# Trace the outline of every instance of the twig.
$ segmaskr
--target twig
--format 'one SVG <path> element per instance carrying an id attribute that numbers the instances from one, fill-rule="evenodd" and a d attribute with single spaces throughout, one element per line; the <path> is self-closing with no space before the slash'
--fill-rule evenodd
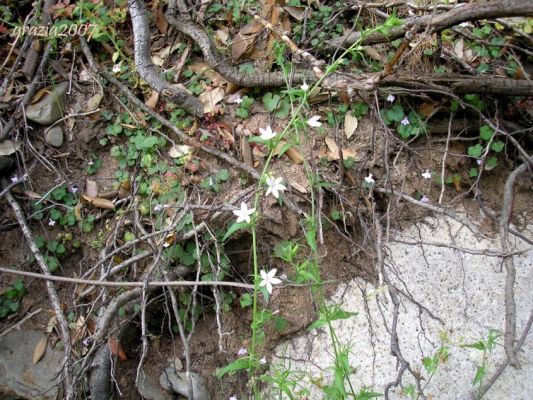
<path id="1" fill-rule="evenodd" d="M 43 310 L 40 308 L 30 313 L 25 316 L 19 321 L 13 325 L 0 332 L 0 337 L 2 337 L 6 335 L 11 331 L 15 329 L 19 329 L 21 325 L 31 318 L 35 315 L 41 312 Z"/>
<path id="2" fill-rule="evenodd" d="M 53 307 L 59 326 L 60 335 L 64 346 L 64 355 L 62 371 L 64 381 L 63 381 L 65 392 L 65 399 L 69 400 L 74 398 L 74 389 L 71 384 L 72 380 L 70 369 L 71 344 L 68 325 L 64 317 L 61 307 L 59 298 L 51 280 L 47 279 L 46 283 L 48 295 Z M 4 196 L 12 208 L 21 229 L 26 239 L 28 245 L 42 271 L 42 274 L 34 274 L 42 277 L 49 278 L 51 276 L 45 261 L 33 239 L 31 232 L 27 225 L 22 211 L 18 203 L 9 190 Z M 6 186 L 6 180 L 3 178 L 3 186 Z"/>
<path id="3" fill-rule="evenodd" d="M 516 305 L 514 297 L 514 287 L 516 276 L 516 272 L 514 262 L 512 257 L 507 257 L 503 260 L 507 272 L 505 284 L 505 322 L 504 345 L 505 351 L 511 366 L 518 366 L 518 360 L 514 351 L 513 351 L 516 333 Z M 509 253 L 510 247 L 508 237 L 508 227 L 510 222 L 514 197 L 513 194 L 513 187 L 517 177 L 527 169 L 527 164 L 525 163 L 514 170 L 509 176 L 505 185 L 502 209 L 502 214 L 500 220 L 500 230 L 502 251 Z"/>

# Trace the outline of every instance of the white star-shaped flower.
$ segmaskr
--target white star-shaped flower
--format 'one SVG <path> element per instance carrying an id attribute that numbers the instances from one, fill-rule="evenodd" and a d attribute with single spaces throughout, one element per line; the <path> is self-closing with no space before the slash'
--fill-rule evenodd
<path id="1" fill-rule="evenodd" d="M 266 357 L 262 357 L 259 361 L 259 362 L 261 365 L 265 365 L 267 362 Z"/>
<path id="2" fill-rule="evenodd" d="M 404 117 L 401 121 L 400 123 L 405 126 L 405 125 L 409 125 L 410 123 L 409 119 L 406 117 Z"/>
<path id="3" fill-rule="evenodd" d="M 370 185 L 374 184 L 375 182 L 375 181 L 372 174 L 370 172 L 368 176 L 364 178 L 365 183 L 369 184 Z"/>
<path id="4" fill-rule="evenodd" d="M 51 219 L 50 219 L 48 223 L 49 226 L 55 226 L 56 222 L 57 221 L 55 221 Z"/>
<path id="5" fill-rule="evenodd" d="M 266 193 L 267 197 L 270 193 L 271 194 L 277 199 L 279 198 L 279 194 L 285 190 L 286 190 L 286 185 L 285 187 L 282 183 L 283 178 L 279 177 L 278 178 L 274 178 L 270 176 L 266 177 L 266 182 L 268 186 Z"/>
<path id="6" fill-rule="evenodd" d="M 269 126 L 268 125 L 266 129 L 260 128 L 259 127 L 260 134 L 260 138 L 264 140 L 269 140 L 275 137 L 278 134 L 275 132 L 271 130 L 273 129 Z"/>
<path id="7" fill-rule="evenodd" d="M 240 348 L 237 353 L 237 356 L 242 357 L 246 356 L 248 353 L 247 349 L 245 348 Z"/>
<path id="8" fill-rule="evenodd" d="M 274 277 L 277 271 L 276 267 L 275 269 L 273 269 L 267 273 L 266 271 L 262 270 L 260 272 L 261 277 L 261 281 L 259 285 L 260 287 L 265 286 L 269 294 L 272 294 L 272 285 L 281 283 L 283 282 L 279 279 Z"/>
<path id="9" fill-rule="evenodd" d="M 248 209 L 246 203 L 242 202 L 241 204 L 241 208 L 238 210 L 234 210 L 233 213 L 238 217 L 236 222 L 238 223 L 243 222 L 250 223 L 251 219 L 251 215 L 255 212 L 255 208 Z"/>
<path id="10" fill-rule="evenodd" d="M 429 170 L 424 170 L 426 171 L 422 173 L 422 177 L 425 179 L 431 179 L 432 175 L 431 171 Z"/>
<path id="11" fill-rule="evenodd" d="M 90 160 L 86 163 L 90 166 L 94 165 L 94 161 L 92 160 Z"/>
<path id="12" fill-rule="evenodd" d="M 16 176 L 12 176 L 14 177 L 10 177 L 12 178 L 10 179 L 12 183 L 14 183 L 18 181 L 20 179 Z"/>
<path id="13" fill-rule="evenodd" d="M 234 103 L 239 104 L 240 104 L 244 101 L 243 100 L 241 97 L 237 97 L 236 99 L 235 97 Z"/>
<path id="14" fill-rule="evenodd" d="M 120 73 L 121 71 L 121 67 L 120 62 L 119 64 L 115 64 L 112 69 L 112 72 L 116 74 L 116 73 Z"/>
<path id="15" fill-rule="evenodd" d="M 316 116 L 311 117 L 307 122 L 308 125 L 312 127 L 319 127 L 323 124 L 318 120 L 320 120 L 320 116 L 314 115 Z"/>
<path id="16" fill-rule="evenodd" d="M 307 92 L 309 89 L 309 85 L 304 81 L 302 85 L 301 84 L 301 89 L 305 92 Z"/>
<path id="17" fill-rule="evenodd" d="M 386 100 L 389 102 L 391 102 L 391 103 L 395 101 L 395 96 L 391 94 L 389 94 Z"/>

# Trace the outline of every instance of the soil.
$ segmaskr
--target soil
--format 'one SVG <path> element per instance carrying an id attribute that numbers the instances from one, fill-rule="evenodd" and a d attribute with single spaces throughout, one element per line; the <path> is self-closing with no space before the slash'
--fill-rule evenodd
<path id="1" fill-rule="evenodd" d="M 359 217 L 369 214 L 369 205 L 382 212 L 387 209 L 388 197 L 376 193 L 372 200 L 360 183 L 370 172 L 381 185 L 401 187 L 403 192 L 417 198 L 424 194 L 435 204 L 440 196 L 439 188 L 420 175 L 425 170 L 440 171 L 444 146 L 421 139 L 415 152 L 406 151 L 400 141 L 367 118 L 363 118 L 356 134 L 348 140 L 344 139 L 343 148 L 352 151 L 357 161 L 353 169 L 343 170 L 343 182 L 339 182 L 341 174 L 338 163 L 320 160 L 328 152 L 322 135 L 313 133 L 303 146 L 304 155 L 316 169 L 322 181 L 332 183 L 322 188 L 324 221 L 323 241 L 319 249 L 321 271 L 326 297 L 333 294 L 338 284 L 359 276 L 369 282 L 375 282 L 373 245 L 371 235 L 357 227 Z M 104 122 L 86 117 L 79 119 L 64 146 L 59 150 L 49 148 L 40 140 L 41 132 L 36 129 L 32 134 L 36 149 L 44 157 L 54 162 L 57 170 L 50 170 L 40 163 L 29 169 L 30 181 L 14 193 L 29 214 L 28 199 L 32 192 L 42 194 L 64 181 L 83 192 L 85 186 L 87 163 L 92 153 L 103 161 L 103 166 L 91 179 L 97 182 L 101 193 L 112 192 L 118 188 L 115 181 L 116 161 L 97 140 L 104 135 Z M 244 290 L 232 290 L 234 298 L 231 308 L 222 314 L 224 336 L 220 340 L 213 308 L 213 294 L 210 289 L 201 289 L 202 311 L 197 322 L 191 342 L 192 369 L 205 376 L 213 399 L 223 399 L 246 390 L 245 374 L 238 373 L 222 380 L 213 378 L 215 370 L 235 360 L 239 349 L 250 346 L 251 308 L 241 308 L 239 300 Z M 317 318 L 317 305 L 309 287 L 286 287 L 272 294 L 268 308 L 287 321 L 287 327 L 279 333 L 272 322 L 265 327 L 265 340 L 260 349 L 260 354 L 268 359 L 273 348 L 280 342 L 301 332 Z M 263 216 L 258 233 L 260 264 L 266 270 L 275 268 L 290 279 L 296 275 L 283 261 L 272 257 L 274 247 L 283 240 L 296 240 L 305 250 L 300 219 L 286 208 L 267 200 L 262 203 Z M 146 370 L 155 377 L 177 357 L 184 363 L 183 350 L 177 335 L 168 327 L 172 325 L 160 296 L 156 297 L 157 310 L 151 313 L 150 351 L 145 362 Z M 118 222 L 110 212 L 85 209 L 99 220 L 94 231 L 88 234 L 78 233 L 83 246 L 80 251 L 70 251 L 62 261 L 59 274 L 73 277 L 83 275 L 99 258 L 99 247 Z M 25 279 L 27 293 L 18 312 L 0 323 L 0 331 L 30 311 L 42 306 L 43 312 L 33 318 L 32 325 L 44 329 L 51 315 L 43 280 Z M 115 378 L 124 399 L 139 398 L 133 383 L 140 353 L 139 322 L 136 316 L 132 321 L 139 334 L 135 340 L 125 341 L 123 345 L 128 359 L 116 362 Z M 20 230 L 15 227 L 1 234 L 0 255 L 3 264 L 26 270 L 37 271 Z M 242 179 L 236 171 L 218 194 L 200 192 L 194 182 L 223 167 L 218 161 L 196 153 L 201 166 L 196 178 L 188 181 L 192 190 L 209 203 L 223 203 L 242 190 Z M 234 279 L 249 282 L 253 271 L 251 259 L 251 235 L 241 232 L 224 247 L 230 259 Z M 498 215 L 506 176 L 515 165 L 505 158 L 502 167 L 486 173 L 479 186 L 486 206 Z M 300 190 L 293 189 L 294 199 L 305 209 L 310 191 L 302 165 L 283 157 L 273 162 L 272 169 Z M 527 178 L 521 178 L 516 183 L 513 222 L 519 230 L 533 210 Z M 445 187 L 444 202 L 463 206 L 469 212 L 479 216 L 479 207 L 465 183 Z M 450 147 L 446 164 L 448 170 L 462 174 L 463 182 L 469 182 L 465 172 L 471 161 L 465 157 L 466 144 L 454 141 Z M 80 316 L 87 312 L 92 297 L 77 305 L 75 288 L 70 285 L 56 284 L 65 312 Z M 389 228 L 393 231 L 429 214 L 427 210 L 402 203 Z M 30 221 L 33 235 L 41 235 L 50 240 L 63 233 L 62 227 L 48 226 L 47 221 Z M 246 127 L 253 133 L 268 120 L 268 114 L 260 113 L 252 117 Z M 16 220 L 3 199 L 0 203 L 0 212 L 11 224 Z M 0 286 L 4 288 L 16 279 L 4 273 L 0 278 Z M 344 219 L 334 222 L 331 218 L 333 210 L 344 211 Z M 482 224 L 497 230 L 495 222 L 485 217 Z M 137 272 L 125 277 L 135 281 L 142 269 L 142 262 Z M 228 215 L 217 224 L 227 223 L 232 215 Z M 134 312 L 127 308 L 124 322 Z M 81 352 L 81 344 L 78 340 L 74 348 Z M 385 165 L 382 154 L 389 154 Z"/>

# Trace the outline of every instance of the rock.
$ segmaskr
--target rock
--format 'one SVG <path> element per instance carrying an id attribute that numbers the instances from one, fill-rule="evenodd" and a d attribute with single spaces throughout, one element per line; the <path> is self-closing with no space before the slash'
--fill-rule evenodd
<path id="1" fill-rule="evenodd" d="M 62 82 L 53 87 L 51 92 L 46 95 L 36 103 L 31 105 L 26 108 L 26 118 L 43 125 L 48 125 L 53 123 L 62 117 L 66 102 L 66 95 L 68 88 L 68 82 Z"/>
<path id="2" fill-rule="evenodd" d="M 188 386 L 186 372 L 177 372 L 175 368 L 172 365 L 168 367 L 160 374 L 160 385 L 167 390 L 171 390 L 176 393 L 186 396 L 188 395 Z M 207 389 L 205 380 L 198 373 L 192 372 L 190 374 L 193 384 L 193 389 L 194 393 L 193 398 L 195 400 L 211 400 Z"/>
<path id="3" fill-rule="evenodd" d="M 160 385 L 158 383 L 156 378 L 148 373 L 143 369 L 139 380 L 138 391 L 141 396 L 145 399 L 150 400 L 169 400 L 173 397 L 169 393 L 161 389 Z"/>
<path id="4" fill-rule="evenodd" d="M 62 128 L 58 126 L 55 126 L 47 131 L 45 135 L 45 142 L 50 145 L 54 147 L 60 147 L 63 143 L 64 136 L 63 133 Z"/>
<path id="5" fill-rule="evenodd" d="M 0 394 L 5 395 L 13 395 L 28 399 L 55 399 L 57 395 L 57 389 L 61 375 L 63 353 L 48 348 L 42 359 L 36 364 L 32 364 L 32 355 L 37 344 L 43 336 L 43 332 L 32 330 L 11 331 L 5 336 L 0 338 Z"/>

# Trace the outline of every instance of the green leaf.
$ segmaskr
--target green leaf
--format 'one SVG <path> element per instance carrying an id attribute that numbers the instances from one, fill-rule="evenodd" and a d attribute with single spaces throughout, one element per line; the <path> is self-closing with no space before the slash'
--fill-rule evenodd
<path id="1" fill-rule="evenodd" d="M 217 179 L 224 182 L 228 180 L 229 178 L 229 171 L 226 169 L 222 169 L 218 172 L 217 177 Z"/>
<path id="2" fill-rule="evenodd" d="M 253 301 L 251 295 L 248 293 L 246 293 L 241 296 L 240 301 L 241 308 L 244 308 L 252 305 L 253 303 Z"/>
<path id="3" fill-rule="evenodd" d="M 264 107 L 267 112 L 272 112 L 278 109 L 281 98 L 278 94 L 274 95 L 270 92 L 268 92 L 262 97 Z"/>
<path id="4" fill-rule="evenodd" d="M 492 137 L 494 132 L 492 128 L 487 125 L 484 125 L 480 127 L 480 138 L 486 141 L 490 140 Z"/>
<path id="5" fill-rule="evenodd" d="M 497 158 L 493 156 L 494 157 L 489 157 L 485 165 L 485 169 L 487 170 L 491 170 L 495 168 L 498 164 L 498 162 Z"/>
<path id="6" fill-rule="evenodd" d="M 479 173 L 478 174 L 478 169 L 474 167 L 472 169 L 471 167 L 469 171 L 469 175 L 472 179 L 473 178 L 477 177 Z"/>
<path id="7" fill-rule="evenodd" d="M 474 385 L 481 383 L 481 382 L 486 374 L 486 370 L 484 366 L 478 366 L 475 376 L 472 383 Z"/>
<path id="8" fill-rule="evenodd" d="M 491 149 L 492 150 L 497 153 L 502 152 L 505 147 L 505 146 L 504 142 L 500 141 L 495 141 L 493 142 L 492 142 L 490 147 Z"/>
<path id="9" fill-rule="evenodd" d="M 478 144 L 474 146 L 470 146 L 468 149 L 468 155 L 476 158 L 480 158 L 483 151 L 483 146 L 482 146 L 479 144 Z"/>
<path id="10" fill-rule="evenodd" d="M 462 347 L 471 348 L 478 349 L 476 350 L 484 351 L 485 349 L 485 344 L 483 341 L 479 341 L 477 342 L 463 345 Z"/>
<path id="11" fill-rule="evenodd" d="M 351 312 L 345 311 L 341 309 L 337 309 L 331 314 L 329 314 L 329 311 L 324 314 L 326 315 L 322 315 L 319 319 L 311 324 L 307 329 L 308 331 L 319 328 L 334 320 L 348 319 L 354 316 L 356 316 L 359 314 L 356 312 Z"/>
<path id="12" fill-rule="evenodd" d="M 47 256 L 46 259 L 46 263 L 49 270 L 49 271 L 53 273 L 54 272 L 59 268 L 59 262 L 57 258 L 53 256 Z"/>
<path id="13" fill-rule="evenodd" d="M 358 400 L 368 400 L 374 398 L 381 397 L 384 396 L 380 393 L 371 391 L 367 391 L 364 389 L 362 389 L 357 395 L 355 399 Z"/>
<path id="14" fill-rule="evenodd" d="M 222 239 L 222 242 L 225 242 L 231 235 L 239 230 L 244 228 L 248 226 L 248 224 L 244 222 L 238 223 L 234 222 L 229 228 Z"/>
<path id="15" fill-rule="evenodd" d="M 289 116 L 290 112 L 290 104 L 288 99 L 284 98 L 281 102 L 274 116 L 280 119 L 285 119 Z"/>
<path id="16" fill-rule="evenodd" d="M 282 317 L 277 316 L 274 318 L 274 322 L 275 330 L 279 333 L 283 332 L 285 330 L 289 323 L 288 320 Z"/>
<path id="17" fill-rule="evenodd" d="M 438 359 L 434 357 L 424 357 L 422 361 L 424 367 L 430 375 L 435 373 L 437 369 L 438 363 Z"/>
<path id="18" fill-rule="evenodd" d="M 228 374 L 231 374 L 237 371 L 250 368 L 251 364 L 250 357 L 243 357 L 245 358 L 240 358 L 221 368 L 216 370 L 215 375 L 219 379 Z"/>
<path id="19" fill-rule="evenodd" d="M 134 240 L 135 240 L 135 235 L 130 231 L 126 231 L 124 235 L 124 241 L 126 242 L 130 242 Z"/>
<path id="20" fill-rule="evenodd" d="M 249 114 L 247 110 L 241 107 L 235 110 L 235 115 L 239 117 L 244 119 L 248 118 Z"/>

